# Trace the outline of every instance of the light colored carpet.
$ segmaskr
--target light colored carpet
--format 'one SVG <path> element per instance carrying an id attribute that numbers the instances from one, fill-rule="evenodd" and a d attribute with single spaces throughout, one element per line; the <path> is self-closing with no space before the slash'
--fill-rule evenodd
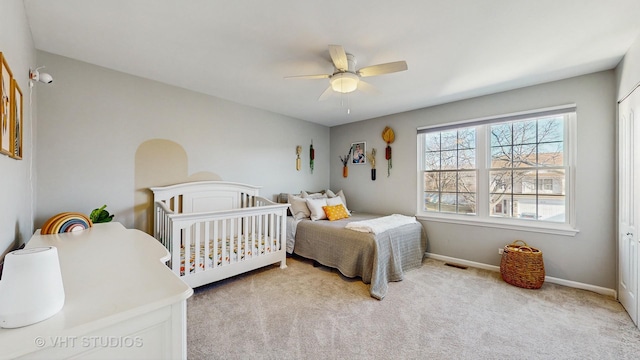
<path id="1" fill-rule="evenodd" d="M 425 259 L 421 268 L 407 272 L 403 281 L 390 283 L 387 295 L 381 302 L 370 297 L 368 287 L 358 279 L 346 279 L 335 270 L 322 267 L 314 268 L 309 260 L 293 257 L 287 259 L 288 268 L 283 270 L 272 266 L 199 288 L 188 301 L 188 359 L 202 359 L 640 359 L 640 333 L 619 303 L 612 298 L 587 291 L 546 283 L 538 290 L 521 289 L 503 282 L 499 273 L 471 268 L 464 270 L 450 267 L 437 260 Z"/>

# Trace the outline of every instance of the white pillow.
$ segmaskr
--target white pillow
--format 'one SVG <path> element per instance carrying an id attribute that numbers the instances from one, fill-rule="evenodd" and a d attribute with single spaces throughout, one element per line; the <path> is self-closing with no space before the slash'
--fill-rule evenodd
<path id="1" fill-rule="evenodd" d="M 316 199 L 310 198 L 306 198 L 307 206 L 311 213 L 310 218 L 313 221 L 327 219 L 326 215 L 324 211 L 323 206 L 327 206 L 327 198 L 320 198 Z"/>
<path id="2" fill-rule="evenodd" d="M 319 192 L 315 193 L 309 193 L 305 191 L 301 191 L 300 197 L 305 198 L 327 198 L 327 195 Z"/>
<path id="3" fill-rule="evenodd" d="M 291 205 L 290 210 L 294 219 L 298 220 L 300 219 L 309 218 L 310 214 L 311 214 L 306 201 L 304 198 L 292 194 L 288 194 L 288 201 Z"/>
<path id="4" fill-rule="evenodd" d="M 329 198 L 341 197 L 343 205 L 348 212 L 349 212 L 347 205 L 346 198 L 343 192 L 343 190 L 340 190 L 337 194 L 332 192 L 331 190 L 326 190 L 326 193 Z"/>

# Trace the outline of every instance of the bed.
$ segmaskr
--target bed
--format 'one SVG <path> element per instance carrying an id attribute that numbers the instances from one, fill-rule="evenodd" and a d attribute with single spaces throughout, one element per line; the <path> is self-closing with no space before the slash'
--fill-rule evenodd
<path id="1" fill-rule="evenodd" d="M 370 295 L 380 301 L 387 295 L 389 281 L 401 281 L 405 271 L 421 267 L 427 244 L 426 234 L 421 224 L 413 217 L 396 214 L 388 215 L 381 215 L 351 212 L 347 210 L 348 216 L 340 219 L 323 219 L 316 208 L 315 217 L 313 206 L 305 211 L 303 204 L 311 205 L 309 198 L 321 199 L 324 195 L 329 204 L 342 204 L 346 209 L 346 200 L 341 190 L 337 195 L 329 190 L 324 193 L 309 193 L 303 192 L 299 195 L 288 195 L 288 201 L 291 205 L 291 213 L 287 220 L 287 252 L 315 261 L 325 266 L 337 269 L 346 277 L 361 277 L 363 282 L 370 285 Z M 364 224 L 372 226 L 359 226 Z"/>
<path id="2" fill-rule="evenodd" d="M 168 250 L 171 255 L 168 264 L 172 271 L 192 287 L 197 287 L 279 262 L 281 268 L 286 268 L 286 218 L 288 205 L 276 203 L 260 196 L 258 186 L 222 181 L 198 181 L 151 188 L 154 201 L 154 219 L 153 234 Z"/>

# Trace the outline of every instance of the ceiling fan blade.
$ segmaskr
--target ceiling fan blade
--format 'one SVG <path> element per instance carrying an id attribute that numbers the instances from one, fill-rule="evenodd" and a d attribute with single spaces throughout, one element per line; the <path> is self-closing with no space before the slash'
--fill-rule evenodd
<path id="1" fill-rule="evenodd" d="M 377 88 L 370 84 L 361 80 L 358 83 L 358 90 L 359 90 L 367 94 L 376 95 L 380 94 L 381 93 Z"/>
<path id="2" fill-rule="evenodd" d="M 348 71 L 348 63 L 346 53 L 344 49 L 341 45 L 329 45 L 329 50 L 331 58 L 336 69 L 342 71 Z"/>
<path id="3" fill-rule="evenodd" d="M 380 75 L 402 71 L 408 70 L 407 63 L 404 61 L 396 61 L 398 62 L 393 62 L 375 65 L 362 68 L 357 71 L 357 74 L 363 77 L 375 76 Z"/>
<path id="4" fill-rule="evenodd" d="M 329 74 L 319 74 L 315 75 L 305 75 L 291 76 L 287 76 L 283 78 L 287 79 L 320 79 L 329 78 L 332 76 Z"/>
<path id="5" fill-rule="evenodd" d="M 318 99 L 318 101 L 322 101 L 327 99 L 333 92 L 333 90 L 331 86 L 329 86 L 320 96 Z"/>

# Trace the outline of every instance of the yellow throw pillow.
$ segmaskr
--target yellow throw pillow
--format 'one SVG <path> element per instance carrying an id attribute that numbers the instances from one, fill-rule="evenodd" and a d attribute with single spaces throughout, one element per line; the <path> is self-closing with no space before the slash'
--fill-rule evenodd
<path id="1" fill-rule="evenodd" d="M 350 217 L 345 208 L 342 204 L 337 204 L 339 205 L 328 206 L 324 206 L 322 207 L 327 217 L 330 221 L 338 220 Z"/>

